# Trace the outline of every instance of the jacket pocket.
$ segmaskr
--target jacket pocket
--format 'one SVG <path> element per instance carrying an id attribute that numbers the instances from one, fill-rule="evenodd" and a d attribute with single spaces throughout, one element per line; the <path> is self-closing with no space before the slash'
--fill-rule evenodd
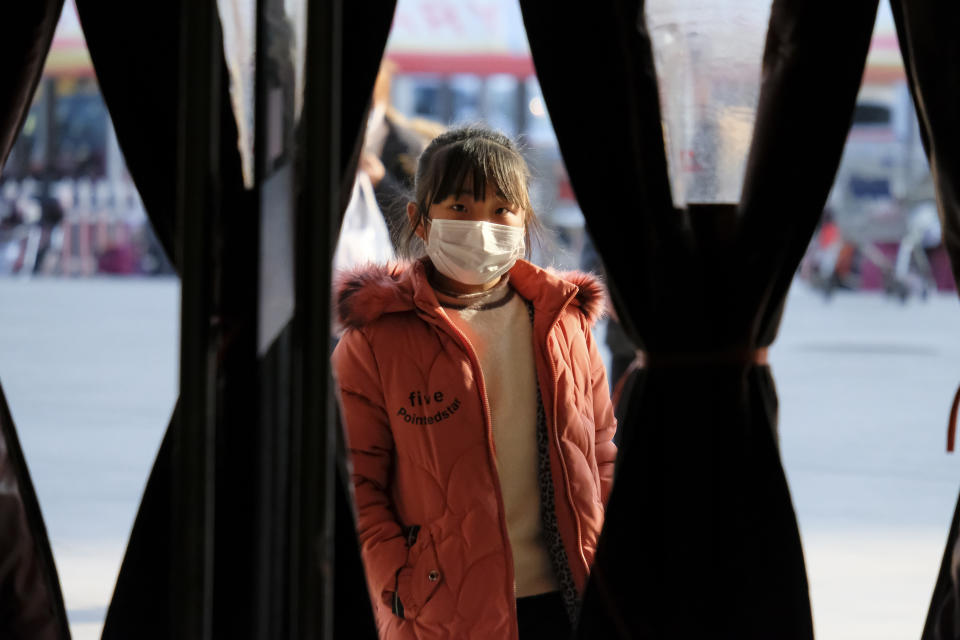
<path id="1" fill-rule="evenodd" d="M 408 563 L 398 572 L 394 606 L 393 609 L 395 614 L 405 619 L 415 619 L 433 595 L 443 579 L 434 542 L 428 530 L 412 527 L 406 530 L 408 545 L 412 544 L 408 557 Z"/>

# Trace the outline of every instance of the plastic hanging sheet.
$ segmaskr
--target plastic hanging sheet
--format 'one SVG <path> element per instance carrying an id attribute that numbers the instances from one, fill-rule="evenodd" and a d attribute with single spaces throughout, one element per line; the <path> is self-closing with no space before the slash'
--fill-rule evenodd
<path id="1" fill-rule="evenodd" d="M 257 3 L 253 0 L 216 0 L 223 36 L 224 53 L 230 80 L 230 99 L 238 130 L 238 148 L 241 155 L 244 186 L 249 189 L 254 185 L 255 158 L 254 154 L 256 89 L 255 84 L 256 44 L 256 17 Z M 284 42 L 283 50 L 270 49 L 269 58 L 278 63 L 281 59 L 285 62 L 274 66 L 278 70 L 289 66 L 294 75 L 289 83 L 293 92 L 291 110 L 294 123 L 299 120 L 303 102 L 305 53 L 306 3 L 301 0 L 283 0 L 283 12 L 269 12 L 267 29 L 273 34 L 286 33 L 282 38 L 272 37 L 271 45 Z M 283 146 L 278 138 L 284 126 L 269 126 L 274 122 L 268 119 L 266 142 L 269 154 L 279 153 Z M 270 93 L 267 102 L 267 110 L 278 107 L 273 104 L 279 97 Z"/>
<path id="2" fill-rule="evenodd" d="M 759 92 L 761 55 L 769 12 L 766 6 L 751 0 L 677 2 L 670 0 L 651 0 L 646 3 L 646 18 L 653 46 L 663 118 L 664 134 L 674 205 L 681 209 L 686 203 L 739 202 Z"/>
<path id="3" fill-rule="evenodd" d="M 254 185 L 255 62 L 256 58 L 256 0 L 216 0 L 222 30 L 224 54 L 230 79 L 230 99 L 237 126 L 238 137 L 237 145 L 241 155 L 241 163 L 244 186 L 250 190 Z"/>
<path id="4" fill-rule="evenodd" d="M 294 71 L 294 115 L 295 121 L 299 121 L 303 105 L 303 97 L 305 77 L 306 47 L 307 1 L 303 0 L 284 0 L 286 18 L 291 29 L 291 55 Z"/>
<path id="5" fill-rule="evenodd" d="M 262 357 L 292 319 L 295 307 L 294 276 L 294 217 L 295 197 L 294 170 L 297 124 L 302 109 L 306 2 L 302 0 L 285 0 L 262 4 L 264 20 L 260 33 L 264 49 L 260 57 L 264 68 L 260 77 L 263 84 L 256 90 L 265 96 L 262 102 L 264 110 L 259 119 L 264 130 L 259 139 L 263 141 L 262 160 L 263 174 L 257 177 L 261 187 L 260 224 L 260 291 L 258 329 L 258 354 Z"/>

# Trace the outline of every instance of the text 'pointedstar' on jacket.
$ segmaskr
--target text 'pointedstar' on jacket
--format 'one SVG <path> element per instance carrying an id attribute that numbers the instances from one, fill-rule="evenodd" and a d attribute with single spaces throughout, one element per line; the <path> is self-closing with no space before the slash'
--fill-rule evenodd
<path id="1" fill-rule="evenodd" d="M 340 275 L 335 289 L 339 322 L 346 330 L 333 355 L 351 459 L 361 550 L 381 638 L 390 640 L 437 638 L 511 639 L 517 637 L 513 568 L 480 365 L 471 345 L 449 319 L 427 280 L 425 261 L 386 267 L 370 266 Z M 582 274 L 557 275 L 520 260 L 509 272 L 510 286 L 533 307 L 533 351 L 546 421 L 555 515 L 573 584 L 582 594 L 592 562 L 612 481 L 616 449 L 612 441 L 616 427 L 605 370 L 590 330 L 604 308 L 603 288 L 593 276 Z"/>

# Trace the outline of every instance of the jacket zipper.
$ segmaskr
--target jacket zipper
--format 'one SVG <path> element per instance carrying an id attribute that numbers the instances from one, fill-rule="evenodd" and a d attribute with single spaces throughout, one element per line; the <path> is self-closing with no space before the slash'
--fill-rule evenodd
<path id="1" fill-rule="evenodd" d="M 517 589 L 514 574 L 515 568 L 513 562 L 512 550 L 506 525 L 505 509 L 496 461 L 489 403 L 486 392 L 484 380 L 478 357 L 469 341 L 463 332 L 442 312 L 447 324 L 461 343 L 470 360 L 476 377 L 484 411 L 484 421 L 487 435 L 488 463 L 490 464 L 496 493 L 501 532 L 506 547 L 507 565 L 508 593 L 512 593 L 515 620 L 514 633 L 518 634 L 516 603 Z"/>
<path id="2" fill-rule="evenodd" d="M 549 346 L 549 338 L 558 324 L 563 312 L 575 296 L 574 293 L 565 301 L 556 314 L 544 338 L 543 348 L 551 370 L 552 377 L 551 394 L 551 425 L 548 425 L 548 433 L 552 424 L 552 436 L 551 441 L 555 448 L 557 457 L 560 463 L 564 482 L 564 495 L 574 519 L 577 536 L 577 550 L 581 561 L 587 573 L 589 572 L 589 566 L 583 553 L 583 541 L 581 521 L 570 494 L 570 486 L 568 470 L 562 453 L 557 426 L 557 390 L 559 383 L 559 375 L 554 360 L 551 356 Z"/>

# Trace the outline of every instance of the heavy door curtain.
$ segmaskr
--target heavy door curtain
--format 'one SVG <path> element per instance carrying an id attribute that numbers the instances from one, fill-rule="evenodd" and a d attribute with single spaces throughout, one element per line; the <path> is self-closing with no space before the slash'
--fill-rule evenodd
<path id="1" fill-rule="evenodd" d="M 51 640 L 69 637 L 65 607 L 49 542 L 40 509 L 7 402 L 0 387 L 0 637 Z M 1 171 L 29 110 L 63 5 L 63 0 L 46 0 L 26 3 L 12 3 L 2 9 L 3 18 L 0 22 L 0 169 Z"/>
<path id="2" fill-rule="evenodd" d="M 177 112 L 179 97 L 178 60 L 179 2 L 138 4 L 109 0 L 77 0 L 77 7 L 95 70 L 133 181 L 137 187 L 154 230 L 178 272 L 181 266 L 173 250 L 178 231 L 175 222 Z M 175 470 L 171 464 L 173 432 L 179 427 L 179 407 L 175 409 L 149 479 L 130 538 L 104 629 L 103 638 L 169 638 L 170 585 L 167 565 L 170 553 L 170 509 Z M 342 119 L 339 175 L 343 192 L 349 193 L 359 152 L 368 104 L 392 18 L 394 2 L 382 2 L 371 8 L 363 3 L 343 2 L 342 81 L 338 89 Z M 236 150 L 226 143 L 222 152 L 223 171 L 228 173 L 223 189 L 239 189 L 239 158 Z M 341 525 L 352 522 L 346 485 L 337 474 L 337 519 Z M 337 557 L 338 566 L 360 568 L 355 540 L 352 548 L 338 526 L 338 541 L 347 549 Z M 337 574 L 337 589 L 356 594 L 356 581 L 347 569 Z M 236 126 L 231 112 L 224 110 L 223 126 L 227 131 Z M 372 617 L 367 626 L 356 620 L 356 629 L 372 628 Z M 229 104 L 224 86 L 220 103 Z M 225 192 L 224 198 L 237 197 Z"/>
<path id="3" fill-rule="evenodd" d="M 789 0 L 773 2 L 763 60 L 762 84 L 741 202 L 674 209 L 670 195 L 651 42 L 640 0 L 600 0 L 588 6 L 520 0 L 534 62 L 576 196 L 604 262 L 617 311 L 635 343 L 643 346 L 646 364 L 626 398 L 618 468 L 577 633 L 579 638 L 813 638 L 810 605 L 800 538 L 776 442 L 776 392 L 764 351 L 774 340 L 787 290 L 826 201 L 850 123 L 876 13 L 877 0 L 844 2 Z"/>
<path id="4" fill-rule="evenodd" d="M 932 0 L 891 0 L 901 52 L 918 116 L 922 139 L 933 177 L 945 245 L 949 253 L 955 282 L 960 283 L 960 149 L 957 144 L 960 134 L 960 45 L 956 35 L 960 22 L 960 5 Z M 960 501 L 958 501 L 922 635 L 923 640 L 960 640 Z M 946 419 L 948 401 L 945 397 L 944 414 Z"/>

